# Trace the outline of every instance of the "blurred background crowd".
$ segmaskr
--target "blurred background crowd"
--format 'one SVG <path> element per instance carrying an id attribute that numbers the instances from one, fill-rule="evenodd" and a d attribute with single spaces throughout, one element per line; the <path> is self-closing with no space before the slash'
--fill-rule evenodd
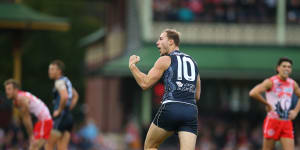
<path id="1" fill-rule="evenodd" d="M 199 129 L 196 150 L 254 150 L 261 149 L 262 145 L 262 123 L 263 116 L 255 117 L 247 115 L 227 114 L 201 114 L 199 121 L 200 124 Z M 87 149 L 98 150 L 112 150 L 116 149 L 131 150 L 135 150 L 142 149 L 142 141 L 144 140 L 146 132 L 148 128 L 146 127 L 140 131 L 135 121 L 129 123 L 123 131 L 121 135 L 103 135 L 96 126 L 93 120 L 88 120 L 88 121 L 75 127 L 72 133 L 69 150 Z M 1 128 L 0 133 L 0 141 L 1 149 L 11 149 L 16 150 L 23 149 L 27 149 L 28 145 L 28 140 L 21 127 L 14 123 L 11 123 L 8 128 Z M 161 149 L 168 150 L 173 150 L 175 146 L 179 147 L 179 143 L 177 135 L 169 137 L 166 142 L 162 144 Z M 296 127 L 295 134 L 296 150 L 300 149 L 299 145 L 300 139 L 300 130 Z M 278 143 L 275 149 L 281 149 L 281 145 Z M 297 124 L 299 124 L 298 120 Z"/>
<path id="2" fill-rule="evenodd" d="M 276 20 L 276 14 L 277 0 L 179 0 L 153 0 L 153 5 L 154 21 L 171 21 L 194 22 L 214 22 L 237 23 L 274 23 Z M 287 0 L 287 19 L 288 23 L 299 23 L 300 19 L 300 2 L 297 0 Z"/>

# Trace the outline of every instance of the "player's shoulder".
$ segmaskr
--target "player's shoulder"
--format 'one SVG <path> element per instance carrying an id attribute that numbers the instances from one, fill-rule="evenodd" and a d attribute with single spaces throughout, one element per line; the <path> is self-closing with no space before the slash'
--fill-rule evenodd
<path id="1" fill-rule="evenodd" d="M 269 78 L 265 78 L 262 82 L 263 83 L 271 83 L 275 80 L 271 77 L 267 77 Z"/>
<path id="2" fill-rule="evenodd" d="M 297 82 L 295 80 L 289 77 L 287 80 L 289 82 L 293 82 L 291 83 Z"/>
<path id="3" fill-rule="evenodd" d="M 171 61 L 171 60 L 170 56 L 166 55 L 164 56 L 162 56 L 158 58 L 156 62 L 159 63 L 167 63 Z"/>
<path id="4" fill-rule="evenodd" d="M 26 106 L 27 102 L 28 104 L 28 99 L 27 95 L 23 94 L 19 94 L 21 95 L 18 95 L 16 99 L 14 100 L 14 104 L 19 107 Z"/>
<path id="5" fill-rule="evenodd" d="M 272 87 L 273 85 L 273 81 L 270 77 L 265 79 L 260 83 L 260 84 L 267 87 Z"/>
<path id="6" fill-rule="evenodd" d="M 26 91 L 18 91 L 17 98 L 18 99 L 24 99 L 24 97 L 28 97 L 31 93 L 30 93 Z"/>
<path id="7" fill-rule="evenodd" d="M 57 79 L 56 81 L 55 79 L 55 85 L 65 83 L 65 80 L 61 79 Z"/>
<path id="8" fill-rule="evenodd" d="M 165 62 L 166 61 L 170 61 L 171 59 L 169 55 L 165 55 L 160 57 L 156 60 L 158 61 Z"/>
<path id="9" fill-rule="evenodd" d="M 289 77 L 288 80 L 289 83 L 293 84 L 293 85 L 298 87 L 299 86 L 297 82 L 298 81 L 296 81 L 293 79 Z"/>
<path id="10" fill-rule="evenodd" d="M 60 78 L 61 79 L 57 79 L 55 82 L 55 88 L 59 89 L 59 87 L 61 87 L 65 85 L 66 81 L 64 79 Z"/>
<path id="11" fill-rule="evenodd" d="M 167 56 L 162 56 L 158 58 L 155 64 L 155 66 L 159 67 L 159 68 L 163 67 L 161 68 L 168 68 L 169 67 L 171 63 L 171 59 L 170 56 L 166 55 Z"/>
<path id="12" fill-rule="evenodd" d="M 276 82 L 278 80 L 278 76 L 276 75 L 272 75 L 274 76 L 271 76 L 265 79 L 265 81 L 272 82 Z"/>

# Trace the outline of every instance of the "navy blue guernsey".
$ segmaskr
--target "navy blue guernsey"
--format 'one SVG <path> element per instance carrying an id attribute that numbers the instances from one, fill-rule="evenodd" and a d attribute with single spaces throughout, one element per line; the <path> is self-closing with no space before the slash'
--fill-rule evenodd
<path id="1" fill-rule="evenodd" d="M 163 98 L 163 102 L 167 100 L 177 101 L 186 103 L 195 104 L 196 104 L 195 96 L 196 92 L 197 77 L 199 72 L 198 71 L 198 67 L 195 61 L 188 55 L 183 53 L 178 50 L 176 50 L 169 54 L 171 58 L 171 63 L 168 69 L 164 72 L 163 77 L 164 84 L 165 88 L 165 92 Z"/>
<path id="2" fill-rule="evenodd" d="M 68 95 L 68 99 L 65 106 L 65 109 L 69 107 L 71 103 L 72 95 L 73 95 L 72 92 L 72 84 L 68 78 L 64 76 L 62 76 L 62 77 L 55 81 L 56 82 L 58 82 L 63 81 L 67 89 Z M 61 98 L 59 92 L 56 87 L 53 88 L 54 98 L 53 102 L 54 106 L 54 110 L 58 109 L 59 107 L 60 102 Z"/>

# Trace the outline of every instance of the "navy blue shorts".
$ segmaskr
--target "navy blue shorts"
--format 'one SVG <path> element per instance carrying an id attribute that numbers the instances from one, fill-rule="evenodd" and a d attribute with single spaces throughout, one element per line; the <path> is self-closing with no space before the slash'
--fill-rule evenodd
<path id="1" fill-rule="evenodd" d="M 61 114 L 53 119 L 54 120 L 54 124 L 53 128 L 60 131 L 60 132 L 69 131 L 71 132 L 73 125 L 73 117 L 71 112 L 67 110 L 64 110 Z"/>
<path id="2" fill-rule="evenodd" d="M 193 133 L 197 136 L 198 126 L 198 110 L 196 105 L 182 103 L 174 102 L 170 102 L 161 105 L 153 121 L 155 125 L 168 131 L 173 131 L 177 132 L 181 131 L 185 131 Z"/>

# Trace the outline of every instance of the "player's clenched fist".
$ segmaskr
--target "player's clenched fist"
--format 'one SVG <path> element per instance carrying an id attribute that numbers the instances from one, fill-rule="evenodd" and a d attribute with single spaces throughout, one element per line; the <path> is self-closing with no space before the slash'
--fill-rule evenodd
<path id="1" fill-rule="evenodd" d="M 135 64 L 140 61 L 140 57 L 135 55 L 131 55 L 133 56 L 130 56 L 129 61 L 129 67 L 130 69 L 131 65 Z"/>

